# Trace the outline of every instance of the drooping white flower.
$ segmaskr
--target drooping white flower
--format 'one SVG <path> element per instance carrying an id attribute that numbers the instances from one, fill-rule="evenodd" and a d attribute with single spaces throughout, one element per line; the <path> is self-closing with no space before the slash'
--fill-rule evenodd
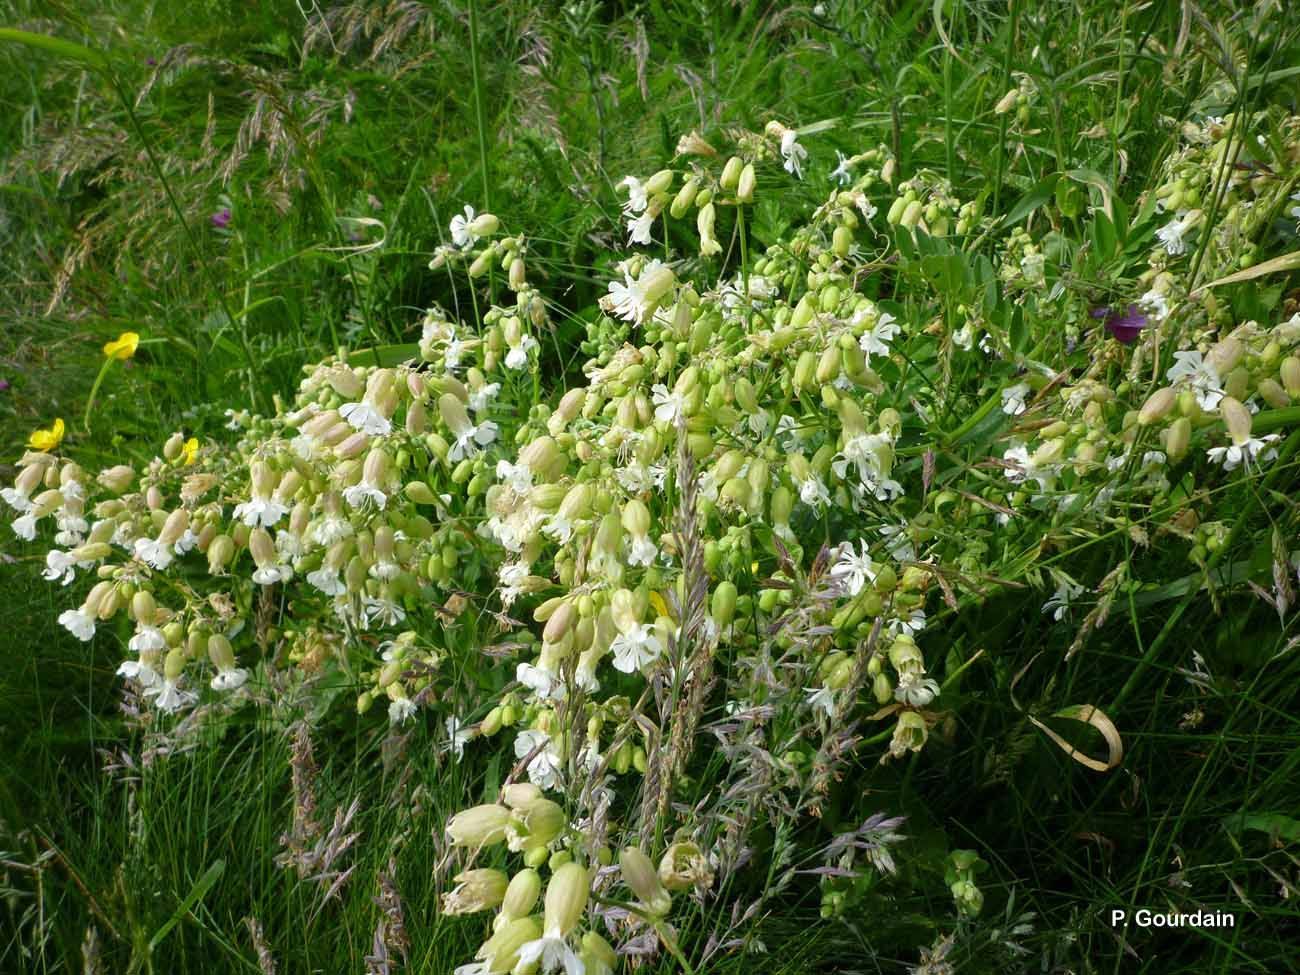
<path id="1" fill-rule="evenodd" d="M 1244 465 L 1248 468 L 1253 464 L 1270 463 L 1278 458 L 1278 450 L 1268 445 L 1280 439 L 1280 434 L 1269 434 L 1259 438 L 1251 437 L 1239 444 L 1235 443 L 1225 446 L 1209 448 L 1207 454 L 1212 462 L 1222 465 L 1225 471 L 1230 471 Z"/>
<path id="2" fill-rule="evenodd" d="M 514 751 L 517 759 L 523 759 L 541 746 L 528 765 L 527 769 L 530 781 L 544 790 L 553 790 L 559 787 L 562 781 L 562 759 L 552 739 L 546 732 L 536 729 L 526 729 L 518 733 L 514 743 Z"/>
<path id="3" fill-rule="evenodd" d="M 96 629 L 95 618 L 80 609 L 69 609 L 61 613 L 58 618 L 58 622 L 74 636 L 85 643 L 93 638 Z"/>
<path id="4" fill-rule="evenodd" d="M 655 219 L 654 212 L 648 209 L 636 216 L 629 216 L 627 220 L 627 226 L 630 244 L 649 245 L 653 243 L 652 231 Z"/>
<path id="5" fill-rule="evenodd" d="M 1167 253 L 1172 256 L 1179 256 L 1185 254 L 1187 249 L 1184 237 L 1189 229 L 1183 218 L 1179 217 L 1172 220 L 1163 227 L 1157 230 L 1156 235 L 1163 245 Z"/>
<path id="6" fill-rule="evenodd" d="M 537 340 L 530 335 L 522 335 L 518 345 L 511 346 L 505 357 L 505 365 L 512 370 L 522 370 L 528 365 L 530 353 L 539 347 Z"/>
<path id="7" fill-rule="evenodd" d="M 670 391 L 665 384 L 660 383 L 653 385 L 651 389 L 654 408 L 654 416 L 657 421 L 675 424 L 679 416 L 683 414 L 685 407 L 685 396 L 675 391 Z"/>
<path id="8" fill-rule="evenodd" d="M 1027 407 L 1026 399 L 1032 390 L 1027 383 L 1019 383 L 1001 390 L 1002 410 L 1007 415 L 1016 416 L 1024 413 Z"/>
<path id="9" fill-rule="evenodd" d="M 779 149 L 783 159 L 783 168 L 798 179 L 803 179 L 802 167 L 808 156 L 807 150 L 797 142 L 798 133 L 791 129 L 786 129 L 782 135 Z"/>
<path id="10" fill-rule="evenodd" d="M 1162 321 L 1169 316 L 1169 308 L 1167 298 L 1163 292 L 1152 289 L 1140 296 L 1137 302 L 1140 309 L 1156 322 Z"/>
<path id="11" fill-rule="evenodd" d="M 1174 352 L 1175 363 L 1166 373 L 1167 380 L 1174 385 L 1188 384 L 1195 393 L 1196 398 L 1202 409 L 1209 411 L 1217 409 L 1225 394 L 1217 370 L 1209 363 L 1205 361 L 1201 353 L 1195 350 L 1182 350 Z"/>
<path id="12" fill-rule="evenodd" d="M 347 403 L 339 407 L 339 415 L 357 431 L 370 436 L 388 436 L 392 429 L 391 421 L 371 403 L 364 401 Z"/>
<path id="13" fill-rule="evenodd" d="M 240 503 L 235 508 L 233 514 L 234 518 L 243 522 L 247 527 L 254 528 L 260 527 L 267 528 L 273 527 L 278 521 L 288 513 L 288 508 L 283 504 L 269 497 L 253 497 L 249 501 Z"/>
<path id="14" fill-rule="evenodd" d="M 632 538 L 629 545 L 628 564 L 632 566 L 651 566 L 658 554 L 658 548 L 646 534 Z"/>
<path id="15" fill-rule="evenodd" d="M 615 637 L 610 646 L 614 667 L 621 672 L 630 674 L 640 670 L 659 659 L 663 652 L 663 647 L 650 624 L 636 624 L 626 633 L 621 633 Z"/>
<path id="16" fill-rule="evenodd" d="M 919 607 L 914 609 L 905 617 L 894 617 L 885 624 L 882 632 L 891 637 L 896 637 L 902 635 L 915 636 L 925 628 L 927 621 L 925 611 Z"/>
<path id="17" fill-rule="evenodd" d="M 892 314 L 882 311 L 868 331 L 864 332 L 859 340 L 860 347 L 868 360 L 873 355 L 886 356 L 890 353 L 889 344 L 898 334 L 901 330 Z"/>
<path id="18" fill-rule="evenodd" d="M 557 701 L 564 700 L 566 693 L 564 684 L 557 675 L 543 667 L 521 662 L 516 667 L 516 680 L 532 691 L 536 697 L 542 700 Z"/>
<path id="19" fill-rule="evenodd" d="M 519 962 L 517 968 L 523 970 L 537 970 L 529 966 L 540 966 L 540 972 L 549 973 L 563 970 L 566 975 L 585 975 L 585 965 L 570 945 L 565 937 L 557 933 L 548 933 L 541 938 L 525 943 L 519 950 Z"/>
<path id="20" fill-rule="evenodd" d="M 459 248 L 464 249 L 471 247 L 478 239 L 471 226 L 476 216 L 474 209 L 466 204 L 463 213 L 453 217 L 450 224 L 450 231 L 454 245 Z"/>
<path id="21" fill-rule="evenodd" d="M 268 586 L 287 581 L 293 577 L 293 569 L 287 563 L 276 563 L 258 567 L 252 574 L 252 581 L 259 585 Z"/>
<path id="22" fill-rule="evenodd" d="M 623 206 L 624 213 L 640 213 L 648 208 L 648 195 L 642 182 L 634 176 L 627 175 L 618 183 L 618 187 L 627 189 L 629 198 Z"/>
<path id="23" fill-rule="evenodd" d="M 841 583 L 846 594 L 850 596 L 858 596 L 868 584 L 874 583 L 877 572 L 876 563 L 871 559 L 866 542 L 862 540 L 859 552 L 855 552 L 851 543 L 846 543 L 840 546 L 838 558 L 829 571 L 831 578 Z"/>
<path id="24" fill-rule="evenodd" d="M 246 669 L 235 667 L 229 667 L 219 671 L 210 682 L 210 687 L 214 690 L 220 692 L 234 691 L 243 686 L 249 678 L 249 673 Z"/>
<path id="25" fill-rule="evenodd" d="M 391 701 L 388 710 L 388 714 L 390 723 L 398 726 L 406 724 L 416 715 L 418 708 L 415 702 L 406 697 L 400 697 Z"/>
<path id="26" fill-rule="evenodd" d="M 837 164 L 836 168 L 830 174 L 832 180 L 843 186 L 850 184 L 853 178 L 850 168 L 851 163 L 850 158 L 845 156 L 838 150 L 836 150 Z"/>
<path id="27" fill-rule="evenodd" d="M 465 458 L 476 456 L 484 448 L 496 440 L 499 428 L 495 422 L 489 420 L 478 424 L 470 424 L 456 433 L 456 439 L 448 453 L 449 462 L 455 463 Z"/>
<path id="28" fill-rule="evenodd" d="M 894 693 L 895 700 L 908 706 L 917 708 L 926 707 L 939 695 L 940 689 L 938 683 L 933 679 L 924 677 L 922 673 L 909 671 L 900 674 Z"/>
<path id="29" fill-rule="evenodd" d="M 804 688 L 807 703 L 815 710 L 819 710 L 827 717 L 833 717 L 836 709 L 835 692 L 832 688 L 826 687 L 818 688 Z"/>
<path id="30" fill-rule="evenodd" d="M 146 688 L 145 695 L 154 699 L 154 704 L 160 710 L 170 714 L 189 706 L 197 701 L 197 695 L 191 692 L 181 690 L 173 681 L 163 680 L 161 684 L 155 684 Z"/>
<path id="31" fill-rule="evenodd" d="M 137 538 L 133 546 L 135 557 L 155 569 L 161 571 L 166 569 L 173 562 L 174 555 L 171 546 L 157 539 L 149 538 Z"/>
<path id="32" fill-rule="evenodd" d="M 46 556 L 46 567 L 42 573 L 42 577 L 49 581 L 59 580 L 63 586 L 69 585 L 74 580 L 77 561 L 70 553 L 55 549 L 51 549 Z"/>
<path id="33" fill-rule="evenodd" d="M 495 399 L 499 392 L 501 387 L 500 383 L 493 382 L 483 384 L 470 393 L 468 404 L 471 410 L 477 414 L 485 411 Z"/>
<path id="34" fill-rule="evenodd" d="M 362 508 L 372 504 L 380 510 L 384 510 L 387 503 L 388 497 L 384 490 L 377 484 L 363 478 L 361 481 L 344 489 L 342 493 L 344 499 L 348 506 L 354 508 Z"/>
<path id="35" fill-rule="evenodd" d="M 828 489 L 823 480 L 814 473 L 798 483 L 800 500 L 805 504 L 820 512 L 825 505 L 829 504 L 831 500 Z"/>
<path id="36" fill-rule="evenodd" d="M 26 541 L 34 541 L 36 534 L 37 518 L 34 512 L 29 511 L 14 520 L 11 525 L 13 531 L 20 538 Z"/>
<path id="37" fill-rule="evenodd" d="M 127 660 L 122 662 L 116 670 L 116 675 L 136 682 L 147 688 L 158 686 L 162 680 L 161 675 L 150 665 L 142 661 Z"/>
<path id="38" fill-rule="evenodd" d="M 447 740 L 443 745 L 443 749 L 452 753 L 457 762 L 463 758 L 465 745 L 473 738 L 471 727 L 456 716 L 448 716 L 443 723 L 448 736 Z"/>
<path id="39" fill-rule="evenodd" d="M 378 624 L 384 627 L 396 626 L 405 620 L 406 616 L 405 610 L 394 600 L 390 597 L 381 595 L 380 597 L 363 597 L 362 606 L 365 618 L 369 624 Z"/>
<path id="40" fill-rule="evenodd" d="M 167 645 L 161 630 L 155 626 L 139 623 L 135 633 L 128 642 L 128 647 L 132 652 L 143 653 L 154 651 L 161 651 Z"/>

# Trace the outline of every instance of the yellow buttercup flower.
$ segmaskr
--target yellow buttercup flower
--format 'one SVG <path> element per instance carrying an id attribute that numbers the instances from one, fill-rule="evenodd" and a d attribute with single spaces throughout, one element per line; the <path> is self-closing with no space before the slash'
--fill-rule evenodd
<path id="1" fill-rule="evenodd" d="M 31 434 L 28 441 L 28 448 L 38 451 L 47 452 L 57 448 L 64 436 L 66 426 L 61 418 L 57 418 L 49 429 L 38 429 Z"/>
<path id="2" fill-rule="evenodd" d="M 191 437 L 182 445 L 180 459 L 182 466 L 187 466 L 193 463 L 196 457 L 198 451 L 199 445 L 197 438 Z"/>
<path id="3" fill-rule="evenodd" d="M 137 350 L 140 338 L 138 333 L 128 331 L 122 333 L 116 340 L 106 343 L 103 348 L 104 356 L 124 360 L 132 358 Z"/>

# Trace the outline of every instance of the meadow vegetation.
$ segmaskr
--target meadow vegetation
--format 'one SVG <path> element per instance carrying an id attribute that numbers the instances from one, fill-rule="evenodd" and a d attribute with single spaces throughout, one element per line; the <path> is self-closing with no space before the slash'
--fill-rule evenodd
<path id="1" fill-rule="evenodd" d="M 28 972 L 915 972 L 1277 972 L 1293 964 L 1300 935 L 1300 654 L 1296 654 L 1300 392 L 1300 25 L 1279 3 L 1007 3 L 416 2 L 273 4 L 10 1 L 0 5 L 0 478 L 1 482 L 0 970 Z M 1232 912 L 1236 927 L 1160 930 L 1112 926 L 1111 909 Z"/>

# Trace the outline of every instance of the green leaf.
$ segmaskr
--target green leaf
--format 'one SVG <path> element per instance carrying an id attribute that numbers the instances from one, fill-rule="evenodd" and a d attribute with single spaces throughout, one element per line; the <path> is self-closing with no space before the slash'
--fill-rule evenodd
<path id="1" fill-rule="evenodd" d="M 1233 833 L 1239 833 L 1247 831 L 1259 831 L 1289 842 L 1300 842 L 1300 821 L 1279 813 L 1240 813 L 1224 818 L 1223 825 L 1226 830 Z"/>
<path id="2" fill-rule="evenodd" d="M 0 41 L 11 41 L 58 56 L 74 60 L 96 69 L 106 68 L 109 61 L 101 54 L 80 44 L 48 35 L 10 28 L 0 28 Z"/>
<path id="3" fill-rule="evenodd" d="M 1054 173 L 1041 180 L 1021 198 L 1002 221 L 1002 227 L 1009 227 L 1018 223 L 1045 204 L 1054 197 L 1056 186 L 1060 178 L 1060 174 Z"/>
<path id="4" fill-rule="evenodd" d="M 382 367 L 391 367 L 419 356 L 419 346 L 415 343 L 403 343 L 370 347 L 365 349 L 351 351 L 347 355 L 348 360 L 363 365 L 378 365 Z"/>
<path id="5" fill-rule="evenodd" d="M 225 859 L 217 859 L 199 879 L 169 920 L 160 927 L 150 940 L 148 948 L 151 952 L 160 944 L 175 926 L 189 913 L 221 876 L 225 868 Z"/>

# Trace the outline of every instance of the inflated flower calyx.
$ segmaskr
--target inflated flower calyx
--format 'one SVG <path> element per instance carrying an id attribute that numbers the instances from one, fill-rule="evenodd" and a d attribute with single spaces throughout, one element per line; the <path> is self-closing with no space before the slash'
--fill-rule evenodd
<path id="1" fill-rule="evenodd" d="M 453 844 L 458 846 L 477 847 L 489 846 L 505 841 L 507 828 L 511 819 L 511 811 L 504 806 L 496 804 L 483 804 L 458 813 L 447 824 L 446 831 Z"/>
<path id="2" fill-rule="evenodd" d="M 457 887 L 442 896 L 442 913 L 450 915 L 461 915 L 494 909 L 502 903 L 508 889 L 509 879 L 503 870 L 480 868 L 463 871 L 452 878 Z"/>

